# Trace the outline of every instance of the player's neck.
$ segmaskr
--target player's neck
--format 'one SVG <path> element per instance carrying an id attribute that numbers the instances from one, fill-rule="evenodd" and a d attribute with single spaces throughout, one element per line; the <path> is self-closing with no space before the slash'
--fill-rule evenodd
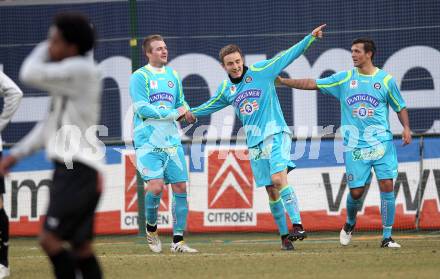
<path id="1" fill-rule="evenodd" d="M 248 67 L 247 66 L 243 66 L 243 71 L 240 77 L 234 78 L 229 75 L 228 75 L 230 80 L 231 80 L 232 83 L 237 84 L 241 82 L 248 69 Z"/>
<path id="2" fill-rule="evenodd" d="M 146 66 L 152 69 L 157 72 L 162 72 L 164 68 L 164 65 L 158 64 L 152 64 L 150 63 Z"/>
<path id="3" fill-rule="evenodd" d="M 360 67 L 358 67 L 358 72 L 363 75 L 374 75 L 376 73 L 377 69 L 378 68 L 371 63 L 368 64 L 364 65 L 363 65 Z"/>

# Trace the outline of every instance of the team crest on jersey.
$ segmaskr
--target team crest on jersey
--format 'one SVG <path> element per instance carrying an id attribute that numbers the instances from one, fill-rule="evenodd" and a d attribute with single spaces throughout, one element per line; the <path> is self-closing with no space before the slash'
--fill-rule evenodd
<path id="1" fill-rule="evenodd" d="M 158 89 L 158 84 L 157 80 L 150 80 L 150 88 L 153 89 Z"/>
<path id="2" fill-rule="evenodd" d="M 232 95 L 236 93 L 236 86 L 234 85 L 233 84 L 230 88 L 230 92 Z"/>
<path id="3" fill-rule="evenodd" d="M 352 113 L 353 117 L 357 117 L 362 119 L 368 117 L 370 117 L 374 116 L 374 109 L 370 108 L 367 107 L 366 104 L 359 104 L 361 105 L 357 108 L 353 109 Z"/>
<path id="4" fill-rule="evenodd" d="M 249 89 L 251 90 L 247 90 L 240 93 L 235 97 L 233 104 L 234 107 L 239 108 L 237 107 L 242 107 L 242 103 L 245 101 L 251 99 L 249 98 L 256 99 L 257 99 L 261 97 L 262 91 L 259 89 Z"/>
<path id="5" fill-rule="evenodd" d="M 174 87 L 174 83 L 172 81 L 168 81 L 168 87 L 173 88 Z"/>
<path id="6" fill-rule="evenodd" d="M 351 80 L 350 84 L 350 88 L 353 89 L 357 88 L 358 86 L 358 80 Z"/>
<path id="7" fill-rule="evenodd" d="M 251 76 L 247 76 L 245 80 L 246 83 L 251 83 L 253 79 L 252 78 Z"/>
<path id="8" fill-rule="evenodd" d="M 379 83 L 374 83 L 374 88 L 378 90 L 381 89 L 381 84 Z"/>
<path id="9" fill-rule="evenodd" d="M 251 102 L 250 102 L 247 100 L 243 102 L 241 108 L 240 106 L 240 111 L 242 114 L 249 115 L 253 114 L 253 113 L 259 109 L 259 105 L 258 104 L 255 100 Z"/>
<path id="10" fill-rule="evenodd" d="M 164 102 L 160 102 L 158 106 L 159 109 L 167 109 L 168 108 L 165 104 Z"/>

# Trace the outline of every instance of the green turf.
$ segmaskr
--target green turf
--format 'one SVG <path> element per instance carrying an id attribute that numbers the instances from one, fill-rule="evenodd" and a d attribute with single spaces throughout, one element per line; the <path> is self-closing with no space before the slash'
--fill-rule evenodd
<path id="1" fill-rule="evenodd" d="M 158 255 L 151 253 L 142 239 L 135 236 L 98 237 L 95 246 L 104 270 L 105 278 L 228 278 L 343 278 L 440 278 L 440 233 L 414 233 L 396 234 L 395 238 L 404 247 L 398 250 L 383 249 L 379 248 L 380 237 L 376 234 L 356 234 L 351 245 L 347 247 L 340 247 L 336 233 L 313 234 L 306 240 L 295 244 L 295 251 L 286 252 L 279 250 L 279 242 L 275 234 L 228 234 L 194 235 L 187 237 L 188 243 L 202 252 L 196 255 L 174 255 L 168 251 L 170 236 L 162 236 L 164 252 Z M 10 254 L 11 278 L 52 278 L 49 262 L 38 247 L 36 239 L 13 238 L 10 242 Z"/>

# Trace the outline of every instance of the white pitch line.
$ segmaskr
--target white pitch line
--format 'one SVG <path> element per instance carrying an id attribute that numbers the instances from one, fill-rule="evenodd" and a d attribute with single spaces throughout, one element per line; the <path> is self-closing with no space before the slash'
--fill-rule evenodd
<path id="1" fill-rule="evenodd" d="M 295 251 L 290 252 L 282 251 L 265 252 L 247 253 L 207 253 L 187 254 L 181 255 L 183 254 L 130 254 L 98 255 L 98 258 L 141 258 L 164 257 L 176 257 L 180 256 L 189 257 L 204 257 L 208 256 L 219 257 L 229 257 L 227 258 L 236 257 L 261 256 L 281 256 L 279 257 L 302 255 L 318 255 L 331 254 L 333 253 L 324 250 L 317 252 Z M 17 259 L 33 259 L 48 258 L 43 255 L 37 255 L 35 256 L 10 256 L 10 258 Z M 415 251 L 412 252 L 408 251 L 402 250 L 392 250 L 401 255 L 403 254 L 407 255 L 414 254 L 420 253 Z M 360 255 L 359 251 L 345 251 L 337 250 L 345 255 Z M 366 251 L 366 253 L 360 253 L 366 255 L 378 255 L 378 251 L 385 251 L 377 247 L 377 252 Z"/>

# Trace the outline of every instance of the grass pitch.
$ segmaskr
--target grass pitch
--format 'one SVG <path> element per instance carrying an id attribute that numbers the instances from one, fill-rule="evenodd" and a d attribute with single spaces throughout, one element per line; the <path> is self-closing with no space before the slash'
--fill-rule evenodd
<path id="1" fill-rule="evenodd" d="M 440 278 L 440 232 L 429 233 L 399 233 L 393 237 L 402 245 L 401 249 L 395 250 L 379 248 L 380 240 L 380 233 L 355 233 L 351 246 L 343 247 L 339 246 L 338 233 L 313 233 L 304 241 L 295 243 L 295 251 L 280 251 L 280 242 L 275 234 L 225 234 L 191 235 L 186 238 L 187 242 L 202 253 L 193 255 L 183 254 L 174 255 L 169 252 L 170 236 L 165 235 L 161 236 L 164 251 L 160 254 L 153 254 L 149 251 L 145 241 L 138 236 L 123 236 L 97 237 L 95 247 L 104 271 L 105 278 L 229 278 L 340 278 L 344 277 L 357 278 Z M 13 238 L 10 242 L 10 256 L 11 278 L 53 278 L 49 262 L 42 252 L 34 238 Z"/>

